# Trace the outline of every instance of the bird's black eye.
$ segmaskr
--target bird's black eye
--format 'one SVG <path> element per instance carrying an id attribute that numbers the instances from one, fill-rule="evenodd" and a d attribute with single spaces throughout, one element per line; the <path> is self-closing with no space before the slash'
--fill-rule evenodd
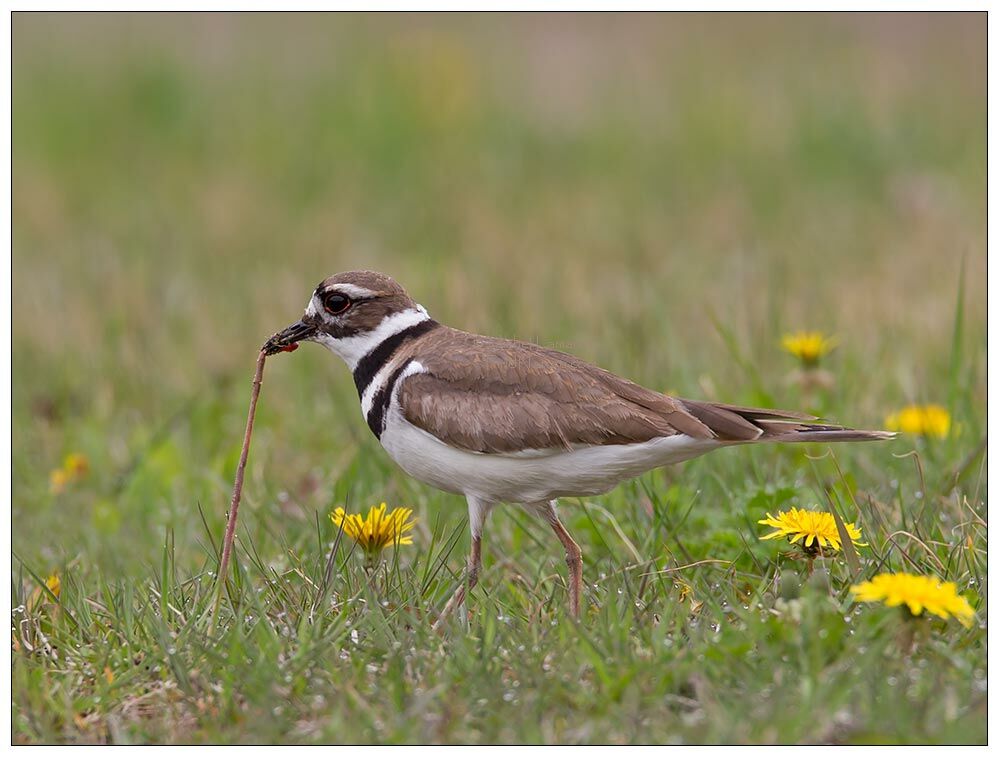
<path id="1" fill-rule="evenodd" d="M 330 314 L 337 315 L 344 313 L 351 307 L 352 303 L 349 297 L 337 292 L 332 292 L 324 296 L 322 301 L 325 310 Z"/>

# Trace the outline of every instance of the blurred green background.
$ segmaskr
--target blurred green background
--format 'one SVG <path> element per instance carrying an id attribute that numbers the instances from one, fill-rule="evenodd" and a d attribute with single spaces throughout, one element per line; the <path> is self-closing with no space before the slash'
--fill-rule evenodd
<path id="1" fill-rule="evenodd" d="M 986 15 L 13 15 L 13 503 L 15 602 L 26 602 L 38 581 L 27 574 L 62 576 L 62 608 L 90 622 L 56 625 L 53 637 L 70 656 L 46 661 L 25 652 L 15 662 L 14 737 L 19 741 L 985 741 Z M 342 269 L 381 269 L 399 280 L 440 322 L 557 347 L 658 389 L 685 396 L 811 411 L 859 427 L 881 427 L 887 415 L 910 401 L 946 405 L 955 421 L 948 439 L 837 446 L 835 461 L 809 459 L 803 447 L 760 447 L 716 454 L 620 487 L 587 510 L 566 502 L 565 521 L 585 549 L 589 637 L 561 619 L 561 554 L 545 529 L 511 507 L 495 513 L 469 635 L 442 647 L 416 617 L 458 581 L 466 543 L 464 503 L 406 478 L 389 460 L 361 419 L 347 369 L 315 345 L 268 361 L 239 522 L 248 595 L 269 603 L 268 624 L 237 613 L 219 640 L 175 619 L 203 609 L 242 435 L 255 354 L 265 338 L 297 319 L 316 283 Z M 756 520 L 779 506 L 824 506 L 823 491 L 833 488 L 870 541 L 866 572 L 882 568 L 937 571 L 969 594 L 982 624 L 939 635 L 920 648 L 918 664 L 893 648 L 895 615 L 843 616 L 850 576 L 838 561 L 833 579 L 809 596 L 803 621 L 770 593 L 787 563 L 773 542 L 758 543 Z M 361 568 L 348 560 L 334 578 L 339 605 L 313 624 L 308 595 L 336 532 L 325 515 L 345 503 L 352 511 L 385 501 L 415 508 L 414 547 L 394 553 L 403 571 L 388 572 L 390 604 L 355 602 Z M 795 381 L 793 358 L 780 350 L 785 332 L 811 327 L 839 337 L 824 365 L 836 383 L 817 393 Z M 641 606 L 633 597 L 633 550 L 660 567 L 698 559 L 706 565 L 655 583 Z M 78 453 L 89 462 L 86 476 L 52 487 L 51 472 Z M 359 632 L 368 657 L 332 657 Z M 525 685 L 502 705 L 495 682 Z M 450 556 L 441 547 L 445 533 L 464 539 Z M 292 685 L 284 663 L 305 659 Z M 426 580 L 438 555 L 447 569 Z"/>
<path id="2" fill-rule="evenodd" d="M 26 555 L 54 560 L 83 546 L 102 559 L 130 548 L 115 536 L 120 528 L 138 541 L 189 519 L 195 499 L 221 511 L 238 443 L 254 356 L 265 337 L 296 319 L 317 281 L 334 272 L 365 267 L 391 273 L 443 323 L 558 346 L 655 388 L 719 400 L 794 403 L 782 381 L 790 365 L 777 344 L 782 331 L 811 326 L 840 336 L 842 365 L 861 374 L 832 408 L 840 421 L 875 427 L 902 400 L 947 400 L 930 377 L 950 360 L 960 268 L 965 265 L 966 325 L 978 349 L 963 355 L 984 404 L 986 107 L 984 15 L 363 15 L 14 15 L 13 168 L 14 543 Z M 351 447 L 382 455 L 359 419 L 349 375 L 331 356 L 309 346 L 268 368 L 251 481 L 265 474 L 279 488 L 304 469 L 330 470 Z M 160 463 L 179 474 L 170 489 L 122 497 L 117 487 L 156 433 L 173 434 Z M 104 497 L 50 501 L 47 474 L 70 450 L 87 453 Z M 207 481 L 198 479 L 207 461 L 218 462 Z"/>

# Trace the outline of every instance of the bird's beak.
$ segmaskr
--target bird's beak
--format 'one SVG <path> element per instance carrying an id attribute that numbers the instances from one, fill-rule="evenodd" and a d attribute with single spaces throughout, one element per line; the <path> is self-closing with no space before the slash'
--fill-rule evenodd
<path id="1" fill-rule="evenodd" d="M 289 352 L 297 349 L 299 341 L 310 339 L 317 333 L 317 327 L 305 321 L 301 320 L 269 338 L 262 348 L 267 356 L 273 355 L 279 352 Z"/>

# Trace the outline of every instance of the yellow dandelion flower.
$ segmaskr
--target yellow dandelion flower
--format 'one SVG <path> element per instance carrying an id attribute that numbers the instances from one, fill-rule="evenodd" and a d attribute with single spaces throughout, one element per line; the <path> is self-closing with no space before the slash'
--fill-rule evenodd
<path id="1" fill-rule="evenodd" d="M 347 514 L 342 507 L 337 507 L 330 516 L 334 524 L 357 542 L 368 556 L 378 555 L 383 549 L 396 545 L 412 544 L 412 537 L 405 534 L 415 526 L 415 520 L 410 520 L 413 511 L 409 508 L 395 508 L 386 514 L 386 503 L 382 503 L 378 506 L 370 508 L 367 517 L 357 514 Z"/>
<path id="2" fill-rule="evenodd" d="M 949 412 L 942 406 L 934 404 L 925 405 L 910 405 L 886 417 L 885 426 L 889 430 L 932 437 L 943 438 L 947 437 L 950 431 L 951 419 Z"/>
<path id="3" fill-rule="evenodd" d="M 36 586 L 25 604 L 31 611 L 35 611 L 45 606 L 52 606 L 52 601 L 50 595 L 40 586 Z M 61 594 L 61 582 L 58 573 L 53 573 L 46 578 L 45 582 L 45 586 L 57 599 Z"/>
<path id="4" fill-rule="evenodd" d="M 817 553 L 820 548 L 841 549 L 841 541 L 834 517 L 829 513 L 792 508 L 788 512 L 780 511 L 776 517 L 768 512 L 766 518 L 757 522 L 772 527 L 778 530 L 761 537 L 762 541 L 786 536 L 792 544 L 800 541 L 807 552 Z M 853 523 L 845 523 L 846 530 L 854 544 L 858 546 L 868 546 L 858 540 L 862 537 L 860 529 Z"/>
<path id="5" fill-rule="evenodd" d="M 60 468 L 51 471 L 49 477 L 49 489 L 52 494 L 60 494 L 64 492 L 69 481 L 70 477 L 64 469 Z"/>
<path id="6" fill-rule="evenodd" d="M 87 475 L 89 471 L 89 461 L 87 457 L 81 453 L 71 453 L 64 459 L 63 469 L 67 474 L 74 478 L 81 478 Z"/>
<path id="7" fill-rule="evenodd" d="M 957 592 L 954 582 L 944 583 L 934 576 L 926 576 L 903 573 L 884 573 L 860 584 L 852 586 L 850 590 L 860 602 L 872 602 L 883 601 L 889 608 L 905 604 L 912 615 L 919 616 L 924 610 L 945 619 L 953 615 L 966 627 L 971 627 L 974 616 L 974 612 L 967 600 Z"/>
<path id="8" fill-rule="evenodd" d="M 62 467 L 51 471 L 49 477 L 49 487 L 52 494 L 62 494 L 69 484 L 86 476 L 89 471 L 89 461 L 82 453 L 70 453 L 64 460 Z"/>
<path id="9" fill-rule="evenodd" d="M 784 335 L 781 341 L 782 348 L 789 353 L 798 358 L 805 367 L 814 367 L 818 365 L 820 359 L 831 351 L 838 343 L 837 339 L 816 331 L 801 331 Z"/>

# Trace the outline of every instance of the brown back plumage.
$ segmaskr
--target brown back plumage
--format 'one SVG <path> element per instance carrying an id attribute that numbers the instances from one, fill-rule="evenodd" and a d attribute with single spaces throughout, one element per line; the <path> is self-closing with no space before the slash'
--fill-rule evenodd
<path id="1" fill-rule="evenodd" d="M 400 402 L 407 421 L 459 448 L 482 453 L 508 453 L 528 449 L 568 449 L 576 445 L 632 444 L 683 433 L 697 439 L 716 439 L 721 442 L 837 440 L 880 438 L 881 432 L 858 432 L 835 426 L 801 424 L 812 417 L 803 414 L 677 399 L 645 388 L 573 356 L 528 343 L 471 334 L 442 326 L 406 345 L 397 357 L 400 363 L 413 356 L 426 370 L 408 377 L 400 386 Z"/>

